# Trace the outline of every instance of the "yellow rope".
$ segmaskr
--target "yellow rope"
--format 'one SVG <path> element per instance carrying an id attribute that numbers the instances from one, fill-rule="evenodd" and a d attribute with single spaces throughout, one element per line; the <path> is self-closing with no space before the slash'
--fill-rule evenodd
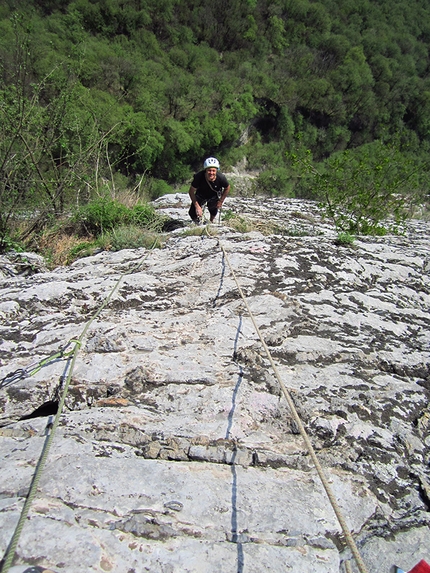
<path id="1" fill-rule="evenodd" d="M 368 573 L 351 533 L 342 514 L 341 510 L 334 495 L 320 463 L 307 433 L 305 429 L 289 392 L 284 383 L 274 362 L 269 349 L 265 342 L 241 288 L 226 251 L 220 241 L 219 243 L 220 247 L 224 255 L 241 297 L 254 326 L 256 332 L 262 344 L 276 377 L 290 409 L 293 417 L 308 450 L 336 516 L 345 536 L 348 545 L 357 563 L 360 573 Z"/>
<path id="2" fill-rule="evenodd" d="M 29 510 L 37 491 L 37 487 L 61 416 L 78 352 L 84 338 L 90 326 L 109 302 L 124 276 L 133 271 L 129 271 L 120 276 L 108 296 L 93 316 L 87 323 L 78 339 L 73 341 L 75 345 L 72 356 L 70 368 L 65 383 L 54 422 L 48 435 L 31 484 L 29 492 L 13 536 L 4 557 L 2 573 L 7 573 L 12 563 L 21 532 L 28 514 Z M 347 526 L 327 479 L 317 458 L 314 449 L 298 414 L 293 401 L 279 373 L 248 304 L 232 267 L 228 256 L 220 241 L 220 245 L 241 297 L 269 360 L 302 437 L 306 445 L 332 506 L 343 532 L 361 573 L 368 573 L 362 560 L 352 536 Z M 149 251 L 144 258 L 148 257 Z M 348 562 L 347 569 L 350 567 Z"/>

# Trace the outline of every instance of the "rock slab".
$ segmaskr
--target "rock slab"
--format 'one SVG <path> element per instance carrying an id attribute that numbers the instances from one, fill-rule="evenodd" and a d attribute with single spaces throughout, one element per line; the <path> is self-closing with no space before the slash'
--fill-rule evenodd
<path id="1" fill-rule="evenodd" d="M 64 411 L 27 521 L 20 539 L 14 565 L 40 565 L 58 572 L 224 572 L 299 571 L 303 573 L 344 571 L 351 554 L 228 267 L 230 263 L 260 330 L 301 417 L 368 570 L 388 573 L 394 563 L 408 571 L 421 557 L 430 560 L 429 396 L 430 392 L 430 224 L 411 220 L 404 235 L 357 239 L 352 247 L 336 246 L 336 233 L 310 201 L 229 198 L 224 212 L 246 218 L 257 230 L 242 234 L 228 227 L 228 219 L 198 236 L 192 228 L 173 230 L 164 249 L 106 252 L 74 262 L 70 267 L 47 271 L 40 260 L 32 258 L 31 272 L 11 257 L 1 261 L 0 310 L 0 424 L 0 548 L 6 551 L 46 439 L 45 428 L 56 407 L 70 364 L 69 350 L 114 288 L 113 296 L 88 328 L 74 366 Z M 173 219 L 186 223 L 188 198 L 172 194 L 155 202 Z M 264 235 L 268 220 L 275 230 Z"/>

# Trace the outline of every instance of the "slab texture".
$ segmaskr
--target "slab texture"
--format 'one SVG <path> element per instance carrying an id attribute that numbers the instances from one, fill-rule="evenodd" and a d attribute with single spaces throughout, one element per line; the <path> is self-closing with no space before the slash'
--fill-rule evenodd
<path id="1" fill-rule="evenodd" d="M 259 328 L 297 408 L 369 572 L 388 573 L 394 563 L 408 571 L 422 558 L 430 561 L 430 357 L 430 223 L 411 220 L 403 235 L 357 239 L 350 248 L 335 245 L 336 234 L 314 203 L 295 200 L 228 199 L 226 208 L 254 223 L 255 231 L 243 234 L 230 229 L 227 221 L 198 237 L 174 230 L 163 249 L 104 252 L 51 271 L 33 254 L 26 266 L 19 255 L 0 258 L 0 461 L 0 550 L 4 554 L 15 527 L 46 439 L 45 428 L 56 407 L 70 363 L 65 356 L 43 362 L 70 342 L 67 352 L 119 280 L 112 299 L 89 328 L 77 357 L 63 414 L 17 550 L 14 566 L 40 565 L 58 572 L 174 573 L 185 572 L 341 572 L 352 555 L 243 302 L 220 245 L 225 250 Z M 187 197 L 179 194 L 158 199 L 154 204 L 175 220 L 187 223 Z M 261 233 L 268 221 L 277 228 L 271 235 Z"/>

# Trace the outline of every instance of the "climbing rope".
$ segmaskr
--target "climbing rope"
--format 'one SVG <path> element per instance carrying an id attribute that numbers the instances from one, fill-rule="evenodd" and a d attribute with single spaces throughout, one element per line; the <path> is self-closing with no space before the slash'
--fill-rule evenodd
<path id="1" fill-rule="evenodd" d="M 274 372 L 275 376 L 286 399 L 294 420 L 304 441 L 310 456 L 313 462 L 333 509 L 344 534 L 347 543 L 357 563 L 360 573 L 368 573 L 365 565 L 359 553 L 358 549 L 331 488 L 329 482 L 317 457 L 309 437 L 298 413 L 292 398 L 282 379 L 268 347 L 263 337 L 245 297 L 225 249 L 220 240 L 219 245 L 229 268 L 243 302 L 252 322 Z M 347 567 L 350 567 L 348 562 Z"/>
<path id="2" fill-rule="evenodd" d="M 20 369 L 6 376 L 0 383 L 1 388 L 19 379 L 33 375 L 45 366 L 63 358 L 67 358 L 69 362 L 68 372 L 59 402 L 57 413 L 53 422 L 51 416 L 46 429 L 46 438 L 30 487 L 26 500 L 12 538 L 3 559 L 2 573 L 7 573 L 12 563 L 23 527 L 28 515 L 32 503 L 37 492 L 37 488 L 58 426 L 68 391 L 79 349 L 90 327 L 110 301 L 117 289 L 124 276 L 136 271 L 148 256 L 150 251 L 148 251 L 143 259 L 136 267 L 122 274 L 114 285 L 109 294 L 85 326 L 80 336 L 76 339 L 72 339 L 61 349 L 47 358 L 24 369 Z M 323 485 L 342 530 L 348 545 L 357 563 L 360 573 L 368 573 L 366 568 L 327 479 L 306 431 L 296 409 L 290 394 L 283 381 L 275 364 L 241 288 L 224 247 L 219 240 L 219 244 L 243 302 L 265 351 L 281 389 L 286 399 L 295 422 L 303 439 Z M 350 565 L 347 561 L 346 566 L 348 573 L 350 570 Z M 74 348 L 65 352 L 73 343 Z M 204 230 L 210 235 L 208 227 Z M 154 249 L 155 244 L 150 249 Z"/>
<path id="3" fill-rule="evenodd" d="M 33 376 L 43 368 L 65 358 L 68 359 L 74 354 L 74 348 L 67 351 L 69 347 L 76 344 L 80 344 L 80 340 L 72 338 L 62 347 L 56 352 L 38 362 L 34 362 L 25 368 L 20 368 L 5 375 L 0 381 L 0 390 L 5 387 L 25 378 Z M 122 278 L 128 274 L 138 271 L 140 267 L 143 263 L 147 255 L 130 270 L 122 274 L 118 282 L 114 286 L 110 297 L 112 296 Z M 93 318 L 90 323 L 97 317 L 109 301 L 110 300 L 105 300 L 103 304 L 99 309 L 97 314 Z M 155 240 L 148 252 L 154 249 L 156 242 Z"/>
<path id="4" fill-rule="evenodd" d="M 62 359 L 71 357 L 73 354 L 73 349 L 66 351 L 72 344 L 78 343 L 77 339 L 71 339 L 58 351 L 43 359 L 38 362 L 34 362 L 26 368 L 20 368 L 4 376 L 2 380 L 0 380 L 0 389 L 20 380 L 33 376 L 43 368 Z"/>
<path id="5" fill-rule="evenodd" d="M 43 471 L 56 430 L 58 426 L 68 391 L 76 360 L 79 349 L 91 325 L 98 317 L 103 310 L 108 304 L 112 298 L 124 276 L 137 271 L 149 255 L 150 251 L 154 249 L 156 242 L 155 242 L 140 262 L 130 270 L 121 274 L 108 295 L 91 318 L 86 324 L 79 337 L 69 342 L 63 349 L 74 343 L 74 349 L 66 354 L 70 362 L 68 372 L 59 402 L 57 412 L 55 417 L 53 423 L 49 422 L 45 432 L 47 436 L 30 486 L 29 491 L 13 535 L 10 542 L 3 559 L 3 565 L 1 569 L 1 573 L 7 573 L 12 563 L 23 527 L 28 515 L 31 506 L 37 492 L 37 488 Z M 39 367 L 34 371 L 39 371 Z"/>

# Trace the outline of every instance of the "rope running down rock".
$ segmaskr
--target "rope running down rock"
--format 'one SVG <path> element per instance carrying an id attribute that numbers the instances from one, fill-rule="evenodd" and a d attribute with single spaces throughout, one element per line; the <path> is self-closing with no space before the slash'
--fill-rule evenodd
<path id="1" fill-rule="evenodd" d="M 220 247 L 222 251 L 243 302 L 254 326 L 256 332 L 261 342 L 283 393 L 286 399 L 295 422 L 304 441 L 330 502 L 336 516 L 345 536 L 346 541 L 353 555 L 359 569 L 360 573 L 368 573 L 367 569 L 360 555 L 355 542 L 349 529 L 322 467 L 317 457 L 309 437 L 301 420 L 291 396 L 283 381 L 271 355 L 269 348 L 265 342 L 251 310 L 247 302 L 231 264 L 226 251 L 220 240 L 218 239 Z"/>
<path id="2" fill-rule="evenodd" d="M 87 333 L 91 325 L 97 318 L 110 301 L 118 287 L 124 276 L 136 272 L 143 263 L 155 246 L 155 242 L 140 262 L 130 270 L 121 274 L 108 295 L 98 309 L 86 324 L 82 332 L 78 338 L 73 341 L 75 345 L 71 355 L 69 369 L 59 403 L 58 408 L 53 424 L 48 423 L 46 431 L 47 436 L 31 483 L 30 488 L 16 527 L 3 559 L 3 565 L 1 569 L 1 573 L 8 573 L 13 560 L 21 533 L 31 506 L 37 492 L 37 488 L 42 474 L 57 427 L 58 427 L 74 368 L 78 352 Z"/>

